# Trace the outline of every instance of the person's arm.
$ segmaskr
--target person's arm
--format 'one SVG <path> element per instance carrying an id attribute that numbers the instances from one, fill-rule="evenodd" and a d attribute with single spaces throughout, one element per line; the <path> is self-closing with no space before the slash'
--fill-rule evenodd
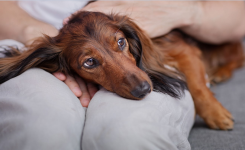
<path id="1" fill-rule="evenodd" d="M 25 44 L 31 43 L 31 42 L 34 38 L 42 36 L 44 34 L 46 34 L 50 36 L 54 36 L 58 34 L 58 30 L 54 27 L 46 23 L 40 21 L 33 18 L 23 10 L 19 7 L 16 1 L 1 1 L 0 4 L 0 40 L 5 39 L 13 39 L 22 43 Z"/>
<path id="2" fill-rule="evenodd" d="M 217 44 L 230 41 L 238 40 L 242 38 L 245 34 L 245 6 L 244 2 L 221 2 L 199 1 L 154 1 L 112 1 L 108 2 L 104 1 L 98 1 L 89 4 L 81 10 L 94 11 L 100 11 L 108 14 L 112 12 L 119 13 L 123 15 L 127 15 L 133 19 L 139 26 L 142 29 L 152 38 L 163 35 L 167 33 L 173 29 L 178 28 L 190 35 L 201 41 L 211 43 Z M 68 20 L 66 18 L 65 22 Z"/>
<path id="3" fill-rule="evenodd" d="M 58 30 L 56 28 L 49 24 L 40 21 L 33 18 L 18 6 L 17 2 L 11 1 L 1 1 L 0 4 L 0 40 L 7 39 L 13 39 L 20 42 L 24 44 L 31 44 L 35 38 L 37 38 L 43 35 L 44 34 L 51 36 L 55 36 L 58 34 Z M 57 78 L 62 81 L 64 81 L 74 94 L 80 99 L 81 103 L 84 107 L 87 107 L 90 101 L 93 96 L 97 91 L 97 89 L 94 85 L 90 83 L 86 83 L 84 80 L 79 77 L 74 77 L 67 75 L 63 75 L 65 74 L 57 72 L 53 74 Z"/>
<path id="4" fill-rule="evenodd" d="M 225 42 L 240 40 L 245 36 L 245 4 L 243 1 L 231 2 L 223 2 L 201 1 L 199 5 L 199 9 L 198 14 L 196 19 L 193 23 L 186 27 L 183 27 L 182 30 L 188 34 L 202 41 L 210 43 L 219 44 Z"/>

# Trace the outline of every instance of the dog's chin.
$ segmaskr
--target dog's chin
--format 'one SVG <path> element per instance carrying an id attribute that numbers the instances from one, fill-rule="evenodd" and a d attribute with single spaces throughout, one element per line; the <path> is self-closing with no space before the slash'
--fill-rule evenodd
<path id="1" fill-rule="evenodd" d="M 122 94 L 117 93 L 117 95 L 118 95 L 124 98 L 132 100 L 140 100 L 144 99 L 147 95 L 151 93 L 151 91 L 148 92 L 148 93 L 140 95 L 139 97 L 136 97 L 129 93 L 125 94 L 120 93 Z"/>

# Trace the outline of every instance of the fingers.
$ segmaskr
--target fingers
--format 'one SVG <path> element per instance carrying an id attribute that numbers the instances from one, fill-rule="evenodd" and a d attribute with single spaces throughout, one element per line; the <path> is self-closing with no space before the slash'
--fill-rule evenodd
<path id="1" fill-rule="evenodd" d="M 98 90 L 98 89 L 95 84 L 91 83 L 87 83 L 87 89 L 88 87 L 89 94 L 91 98 L 92 99 L 94 95 Z"/>
<path id="2" fill-rule="evenodd" d="M 82 96 L 82 92 L 80 88 L 79 84 L 75 79 L 75 78 L 69 75 L 67 75 L 66 78 L 66 80 L 64 80 L 65 83 L 76 96 L 78 97 Z"/>
<path id="3" fill-rule="evenodd" d="M 83 107 L 88 107 L 90 101 L 94 95 L 98 90 L 96 86 L 95 85 L 91 83 L 86 83 L 81 77 L 75 76 L 75 77 L 68 75 L 63 74 L 65 73 L 60 72 L 56 72 L 52 74 L 54 75 L 54 76 L 65 83 L 76 96 L 80 98 L 79 99 Z"/>
<path id="4" fill-rule="evenodd" d="M 105 13 L 109 13 L 107 14 L 111 13 L 114 7 L 119 5 L 123 2 L 117 1 L 109 1 L 111 2 L 103 1 L 95 1 L 97 2 L 93 2 L 89 4 L 80 10 L 76 11 L 74 14 L 78 13 L 80 11 L 96 11 Z M 67 24 L 71 17 L 71 16 L 68 17 L 63 20 L 63 25 Z"/>
<path id="5" fill-rule="evenodd" d="M 52 74 L 57 78 L 62 81 L 65 81 L 66 79 L 66 77 L 64 73 L 60 72 L 56 72 Z"/>
<path id="6" fill-rule="evenodd" d="M 125 10 L 125 5 L 127 6 L 130 1 L 98 1 L 91 3 L 86 6 L 80 10 L 85 11 L 93 11 L 107 13 L 105 14 L 110 14 L 112 12 L 116 13 L 120 12 L 124 12 Z"/>
<path id="7" fill-rule="evenodd" d="M 80 88 L 82 92 L 82 94 L 79 98 L 81 103 L 83 107 L 88 107 L 89 103 L 91 99 L 90 94 L 87 88 L 87 86 L 83 79 L 80 77 L 75 76 L 75 78 L 77 82 L 78 83 Z"/>
<path id="8" fill-rule="evenodd" d="M 71 17 L 68 17 L 63 20 L 63 25 L 67 24 L 70 18 Z"/>
<path id="9" fill-rule="evenodd" d="M 60 72 L 56 72 L 52 74 L 54 75 L 54 76 L 60 80 L 65 82 L 65 83 L 76 96 L 79 97 L 82 95 L 82 91 L 81 91 L 79 86 L 77 82 L 74 77 L 73 77 L 69 75 L 65 75 L 64 73 Z"/>

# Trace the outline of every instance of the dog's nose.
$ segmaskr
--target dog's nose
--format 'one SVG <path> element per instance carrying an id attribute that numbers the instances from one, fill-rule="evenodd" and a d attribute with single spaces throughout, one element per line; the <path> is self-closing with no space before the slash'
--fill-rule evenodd
<path id="1" fill-rule="evenodd" d="M 135 97 L 139 98 L 143 98 L 145 96 L 149 93 L 151 92 L 151 87 L 148 82 L 144 81 L 145 82 L 141 82 L 141 84 L 137 85 L 131 92 L 131 94 Z"/>

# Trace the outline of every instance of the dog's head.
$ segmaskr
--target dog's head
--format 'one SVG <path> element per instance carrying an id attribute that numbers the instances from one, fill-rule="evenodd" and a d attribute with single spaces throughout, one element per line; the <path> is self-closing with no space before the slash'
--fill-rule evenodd
<path id="1" fill-rule="evenodd" d="M 53 38 L 55 45 L 62 49 L 62 55 L 72 70 L 76 72 L 80 76 L 85 79 L 96 83 L 102 86 L 108 90 L 114 92 L 123 97 L 134 99 L 141 99 L 146 95 L 152 91 L 152 84 L 147 74 L 138 67 L 140 64 L 140 56 L 145 45 L 149 42 L 147 38 L 143 33 L 128 17 L 116 15 L 107 15 L 97 12 L 80 12 L 74 15 L 73 15 L 69 22 L 60 30 L 59 35 Z M 142 43 L 145 42 L 144 45 Z"/>

